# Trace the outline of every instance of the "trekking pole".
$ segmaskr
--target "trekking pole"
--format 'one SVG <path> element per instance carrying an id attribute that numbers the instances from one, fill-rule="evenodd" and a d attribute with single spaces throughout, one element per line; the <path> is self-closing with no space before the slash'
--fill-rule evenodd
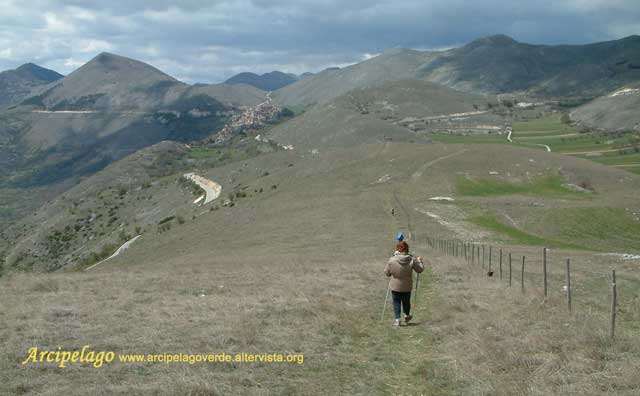
<path id="1" fill-rule="evenodd" d="M 414 295 L 414 300 L 413 307 L 414 313 L 415 315 L 417 296 L 419 286 L 420 274 L 420 273 L 417 274 L 416 285 Z"/>
<path id="2" fill-rule="evenodd" d="M 384 318 L 385 313 L 390 290 L 391 278 L 389 281 L 387 290 L 384 303 L 382 314 L 380 320 L 382 321 Z"/>

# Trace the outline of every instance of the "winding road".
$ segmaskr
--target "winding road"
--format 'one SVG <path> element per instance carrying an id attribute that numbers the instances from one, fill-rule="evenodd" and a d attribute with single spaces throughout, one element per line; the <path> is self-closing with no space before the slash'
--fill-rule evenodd
<path id="1" fill-rule="evenodd" d="M 206 197 L 202 205 L 205 205 L 213 201 L 219 197 L 222 191 L 222 187 L 221 185 L 210 180 L 195 174 L 196 173 L 188 173 L 183 176 L 195 183 L 206 192 Z"/>

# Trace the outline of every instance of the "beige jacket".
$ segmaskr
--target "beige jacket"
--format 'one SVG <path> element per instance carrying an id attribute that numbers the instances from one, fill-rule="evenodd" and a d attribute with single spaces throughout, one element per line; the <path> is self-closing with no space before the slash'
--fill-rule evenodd
<path id="1" fill-rule="evenodd" d="M 384 273 L 388 276 L 393 276 L 390 285 L 392 291 L 401 292 L 410 292 L 412 289 L 412 271 L 419 273 L 423 272 L 424 268 L 423 264 L 411 255 L 398 254 L 390 258 L 384 269 Z"/>

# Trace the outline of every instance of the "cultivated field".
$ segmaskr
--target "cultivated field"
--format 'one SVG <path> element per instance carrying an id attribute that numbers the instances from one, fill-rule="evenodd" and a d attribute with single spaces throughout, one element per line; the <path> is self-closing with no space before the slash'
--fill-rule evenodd
<path id="1" fill-rule="evenodd" d="M 507 142 L 507 134 L 494 134 L 465 136 L 459 135 L 434 135 L 433 140 L 445 143 L 478 143 L 509 144 L 546 150 L 547 146 L 553 152 L 580 157 L 635 173 L 640 173 L 640 134 L 633 132 L 617 132 L 613 133 L 591 132 L 582 132 L 562 122 L 560 113 L 556 113 L 537 118 L 513 123 L 512 143 Z"/>

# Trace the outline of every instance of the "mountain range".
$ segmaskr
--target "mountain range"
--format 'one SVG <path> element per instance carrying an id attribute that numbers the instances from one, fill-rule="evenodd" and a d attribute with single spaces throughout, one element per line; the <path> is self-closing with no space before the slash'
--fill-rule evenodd
<path id="1" fill-rule="evenodd" d="M 30 64 L 0 74 L 0 96 L 6 107 L 0 113 L 0 188 L 64 188 L 130 154 L 164 140 L 187 142 L 212 137 L 243 110 L 271 100 L 266 91 L 278 106 L 308 111 L 275 129 L 271 133 L 283 143 L 310 147 L 337 146 L 365 141 L 380 141 L 394 136 L 405 140 L 418 139 L 399 126 L 403 117 L 422 117 L 484 109 L 498 102 L 496 95 L 509 94 L 522 100 L 551 101 L 570 99 L 588 103 L 571 111 L 571 119 L 588 127 L 618 130 L 640 128 L 636 110 L 639 96 L 634 88 L 640 80 L 640 36 L 633 36 L 613 41 L 583 45 L 536 45 L 521 43 L 502 35 L 479 38 L 463 47 L 440 51 L 422 51 L 407 49 L 390 49 L 371 59 L 343 68 L 329 68 L 319 73 L 296 76 L 276 71 L 264 74 L 242 73 L 221 84 L 188 85 L 143 62 L 104 52 L 67 76 Z M 483 116 L 489 125 L 511 122 L 494 113 Z M 629 88 L 633 94 L 612 96 L 617 90 Z M 356 122 L 369 128 L 354 128 Z M 456 123 L 455 128 L 467 127 Z"/>
<path id="2" fill-rule="evenodd" d="M 355 88 L 377 85 L 387 81 L 406 79 L 425 80 L 438 83 L 460 91 L 476 93 L 511 93 L 539 98 L 586 97 L 600 96 L 619 87 L 640 79 L 640 36 L 631 36 L 619 40 L 583 45 L 536 45 L 520 43 L 502 34 L 478 39 L 462 47 L 443 51 L 420 51 L 408 49 L 393 49 L 384 52 L 379 56 L 351 66 L 336 70 L 327 70 L 278 90 L 273 98 L 285 105 L 310 104 L 327 101 Z"/>
<path id="3" fill-rule="evenodd" d="M 66 77 L 37 87 L 31 95 L 0 113 L 0 149 L 3 168 L 12 170 L 10 177 L 0 171 L 0 185 L 31 186 L 56 182 L 75 176 L 93 173 L 107 164 L 139 149 L 164 140 L 188 141 L 211 135 L 223 127 L 227 119 L 241 107 L 255 105 L 265 100 L 265 93 L 251 86 L 226 84 L 193 86 L 183 83 L 145 63 L 108 53 L 102 53 Z"/>

